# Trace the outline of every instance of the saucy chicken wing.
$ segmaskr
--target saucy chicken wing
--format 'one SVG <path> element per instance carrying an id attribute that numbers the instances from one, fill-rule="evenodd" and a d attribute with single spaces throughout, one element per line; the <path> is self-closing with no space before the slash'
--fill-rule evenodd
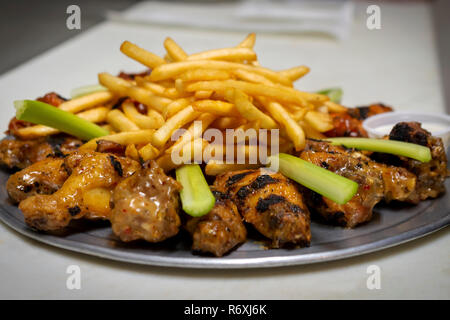
<path id="1" fill-rule="evenodd" d="M 133 160 L 104 153 L 75 151 L 64 159 L 64 165 L 70 175 L 59 190 L 50 195 L 35 195 L 20 202 L 19 208 L 23 213 L 27 224 L 39 230 L 55 230 L 66 227 L 72 219 L 79 219 L 88 214 L 91 217 L 108 218 L 110 211 L 110 196 L 115 186 L 123 179 L 129 176 L 139 168 L 139 164 Z"/>
<path id="2" fill-rule="evenodd" d="M 123 181 L 116 187 L 113 197 L 113 209 L 110 216 L 113 231 L 121 240 L 126 242 L 141 239 L 151 242 L 160 242 L 177 234 L 181 223 L 178 213 L 179 207 L 179 192 L 181 185 L 175 180 L 164 173 L 162 169 L 157 166 L 156 162 L 152 161 L 145 163 L 137 172 Z"/>

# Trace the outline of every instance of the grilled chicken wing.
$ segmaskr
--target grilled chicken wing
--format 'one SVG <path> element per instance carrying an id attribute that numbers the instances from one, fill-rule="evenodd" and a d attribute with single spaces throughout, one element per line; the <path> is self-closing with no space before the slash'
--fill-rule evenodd
<path id="1" fill-rule="evenodd" d="M 325 220 L 337 223 L 350 228 L 367 221 L 371 220 L 373 207 L 380 201 L 384 199 L 388 201 L 396 200 L 403 201 L 409 197 L 414 191 L 416 180 L 415 176 L 403 168 L 399 168 L 374 162 L 360 152 L 350 151 L 338 146 L 333 146 L 325 142 L 320 141 L 308 140 L 306 149 L 301 153 L 300 157 L 305 160 L 322 167 L 357 182 L 359 186 L 357 193 L 350 201 L 342 205 L 336 203 L 308 189 L 304 188 L 303 192 L 309 207 L 320 214 Z"/>
<path id="2" fill-rule="evenodd" d="M 450 175 L 447 165 L 447 159 L 444 147 L 441 139 L 437 137 L 432 136 L 430 132 L 422 128 L 420 123 L 416 122 L 402 122 L 395 125 L 391 131 L 389 137 L 390 140 L 395 140 L 413 143 L 425 146 L 430 148 L 432 157 L 431 161 L 425 163 L 409 158 L 377 153 L 375 153 L 371 156 L 374 160 L 385 163 L 391 164 L 405 168 L 417 176 L 417 181 L 415 190 L 405 201 L 416 204 L 428 198 L 435 198 L 446 191 L 444 183 L 446 178 Z"/>
<path id="3" fill-rule="evenodd" d="M 18 205 L 25 217 L 27 224 L 39 230 L 56 230 L 67 226 L 71 219 L 79 219 L 88 214 L 91 218 L 95 217 L 108 218 L 110 211 L 110 196 L 114 187 L 123 179 L 129 176 L 139 168 L 139 164 L 133 160 L 103 153 L 77 151 L 64 158 L 64 165 L 70 175 L 59 190 L 50 195 L 36 195 L 25 199 Z"/>
<path id="4" fill-rule="evenodd" d="M 62 135 L 48 137 L 31 140 L 9 139 L 5 139 L 0 142 L 0 164 L 10 169 L 22 169 L 32 164 L 45 159 L 50 156 L 61 156 L 77 149 L 83 143 L 78 139 Z"/>
<path id="5" fill-rule="evenodd" d="M 185 227 L 192 234 L 193 240 L 192 249 L 197 251 L 208 252 L 220 257 L 241 243 L 245 242 L 247 232 L 240 215 L 235 204 L 229 199 L 227 195 L 217 191 L 212 191 L 216 198 L 216 202 L 213 208 L 207 215 L 196 218 L 189 217 Z"/>
<path id="6" fill-rule="evenodd" d="M 214 188 L 220 192 L 227 193 L 236 204 L 239 211 L 246 222 L 251 224 L 262 234 L 272 240 L 272 247 L 280 247 L 286 244 L 305 245 L 309 244 L 311 236 L 310 231 L 310 219 L 309 212 L 300 193 L 297 189 L 297 185 L 289 180 L 281 174 L 262 169 L 258 170 L 248 170 L 225 173 L 217 177 L 214 183 Z"/>
<path id="7" fill-rule="evenodd" d="M 157 166 L 156 162 L 151 161 L 144 164 L 142 168 L 133 175 L 122 181 L 116 188 L 114 192 L 113 199 L 114 208 L 111 213 L 110 219 L 113 231 L 121 240 L 126 242 L 139 239 L 143 239 L 150 242 L 160 242 L 177 234 L 181 223 L 178 213 L 179 205 L 179 190 L 182 188 L 178 182 L 164 173 L 162 169 Z"/>
<path id="8" fill-rule="evenodd" d="M 9 177 L 6 187 L 9 195 L 12 200 L 17 203 L 29 197 L 41 194 L 51 194 L 60 189 L 66 179 L 68 178 L 69 174 L 65 167 L 63 158 L 48 158 L 35 163 L 22 170 L 17 172 Z"/>

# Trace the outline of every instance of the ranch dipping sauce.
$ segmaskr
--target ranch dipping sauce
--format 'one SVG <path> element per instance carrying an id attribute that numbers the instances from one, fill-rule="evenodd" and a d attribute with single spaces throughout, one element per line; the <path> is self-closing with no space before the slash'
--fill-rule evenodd
<path id="1" fill-rule="evenodd" d="M 368 118 L 362 123 L 370 138 L 381 138 L 389 134 L 394 125 L 400 122 L 417 122 L 421 123 L 422 127 L 428 131 L 434 136 L 441 138 L 446 149 L 448 148 L 450 141 L 450 116 L 445 114 L 420 113 L 410 112 L 386 112 L 388 113 L 379 114 Z"/>

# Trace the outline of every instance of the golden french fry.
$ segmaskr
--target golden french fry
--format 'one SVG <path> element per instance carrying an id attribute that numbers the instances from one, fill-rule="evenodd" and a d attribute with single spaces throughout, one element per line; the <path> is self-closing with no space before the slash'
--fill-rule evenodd
<path id="1" fill-rule="evenodd" d="M 60 132 L 59 130 L 47 126 L 41 125 L 33 125 L 35 126 L 25 127 L 17 130 L 17 134 L 20 138 L 25 139 L 32 139 L 45 136 L 56 134 Z M 83 112 L 77 113 L 76 115 L 81 118 L 88 121 L 96 123 L 104 122 L 109 111 L 109 108 L 105 107 L 96 107 Z"/>
<path id="2" fill-rule="evenodd" d="M 170 153 L 165 153 L 160 157 L 156 161 L 159 166 L 166 172 L 170 171 L 186 163 L 191 163 L 197 159 L 200 160 L 202 159 L 203 150 L 208 146 L 208 142 L 201 138 L 199 138 L 183 145 L 182 148 L 175 150 Z"/>
<path id="3" fill-rule="evenodd" d="M 259 121 L 262 128 L 268 129 L 272 129 L 277 128 L 277 124 L 272 118 L 265 114 L 253 105 L 250 101 L 248 96 L 241 90 L 237 89 L 229 88 L 225 93 L 228 101 L 234 104 L 236 108 L 243 117 L 250 121 Z"/>
<path id="4" fill-rule="evenodd" d="M 146 129 L 148 130 L 131 131 L 118 133 L 93 139 L 89 141 L 80 147 L 80 150 L 96 150 L 98 140 L 106 140 L 118 143 L 123 145 L 134 144 L 146 144 L 151 142 L 153 134 L 156 131 L 153 129 Z"/>
<path id="5" fill-rule="evenodd" d="M 215 160 L 210 160 L 207 164 L 205 168 L 205 173 L 208 175 L 212 176 L 216 176 L 220 174 L 232 171 L 236 171 L 250 169 L 257 169 L 261 167 L 263 165 L 259 164 L 230 164 Z"/>
<path id="6" fill-rule="evenodd" d="M 306 121 L 302 120 L 298 122 L 304 131 L 307 138 L 318 139 L 324 139 L 327 137 L 321 133 L 308 124 Z"/>
<path id="7" fill-rule="evenodd" d="M 264 76 L 273 82 L 282 84 L 291 87 L 292 83 L 290 79 L 279 73 L 269 69 L 257 66 L 246 65 L 239 63 L 225 61 L 205 60 L 200 60 L 196 61 L 184 61 L 161 65 L 152 70 L 152 72 L 148 78 L 151 81 L 159 81 L 173 78 L 186 71 L 192 69 L 200 68 L 205 69 L 214 69 L 227 70 L 242 69 L 254 72 Z"/>
<path id="8" fill-rule="evenodd" d="M 160 127 L 164 124 L 164 120 L 162 116 L 158 113 L 158 115 L 147 116 L 140 113 L 136 108 L 133 102 L 127 100 L 122 104 L 122 108 L 124 113 L 126 117 L 137 125 L 141 129 L 155 129 Z M 150 109 L 149 112 L 157 113 L 157 111 Z"/>
<path id="9" fill-rule="evenodd" d="M 124 41 L 121 46 L 120 49 L 124 54 L 146 66 L 152 69 L 160 65 L 165 64 L 164 59 L 128 41 Z"/>
<path id="10" fill-rule="evenodd" d="M 341 113 L 347 112 L 348 110 L 347 108 L 341 105 L 331 101 L 328 101 L 324 102 L 324 103 L 326 107 L 327 105 L 329 113 L 330 112 Z"/>
<path id="11" fill-rule="evenodd" d="M 202 81 L 190 84 L 185 87 L 187 92 L 193 92 L 201 90 L 207 90 L 220 91 L 224 92 L 228 88 L 232 88 L 239 89 L 245 92 L 246 94 L 254 96 L 261 96 L 274 99 L 275 100 L 290 103 L 295 103 L 302 106 L 307 105 L 307 101 L 313 100 L 316 101 L 322 100 L 322 104 L 328 97 L 321 95 L 298 91 L 292 88 L 275 86 L 268 86 L 266 85 L 234 80 L 226 80 L 224 81 Z"/>
<path id="12" fill-rule="evenodd" d="M 208 99 L 212 96 L 213 92 L 214 91 L 196 91 L 194 95 L 195 98 L 201 100 Z"/>
<path id="13" fill-rule="evenodd" d="M 221 130 L 230 129 L 236 128 L 248 121 L 244 118 L 240 117 L 239 118 L 235 117 L 222 117 L 217 119 L 210 125 L 213 127 Z"/>
<path id="14" fill-rule="evenodd" d="M 192 103 L 193 109 L 198 112 L 204 112 L 213 114 L 219 116 L 224 116 L 239 117 L 240 113 L 239 112 L 234 104 L 222 101 L 216 100 L 199 100 Z"/>
<path id="15" fill-rule="evenodd" d="M 311 127 L 320 132 L 325 132 L 331 130 L 334 126 L 333 127 L 333 122 L 331 116 L 328 114 L 323 113 L 315 111 L 308 111 L 305 116 L 304 118 L 305 120 Z"/>
<path id="16" fill-rule="evenodd" d="M 122 132 L 127 131 L 136 131 L 140 129 L 136 124 L 125 116 L 120 110 L 116 109 L 110 111 L 107 115 L 106 119 L 109 124 L 112 125 L 115 130 L 118 131 Z"/>
<path id="17" fill-rule="evenodd" d="M 262 99 L 261 103 L 262 102 L 267 110 L 276 121 L 282 125 L 285 129 L 287 134 L 291 140 L 294 144 L 296 151 L 299 151 L 303 149 L 305 145 L 305 135 L 303 130 L 298 124 L 283 107 L 282 105 L 277 102 L 266 99 Z"/>
<path id="18" fill-rule="evenodd" d="M 235 47 L 233 48 L 227 48 L 210 50 L 202 52 L 195 54 L 189 55 L 186 60 L 190 61 L 197 60 L 214 60 L 237 61 L 251 61 L 256 60 L 256 54 L 253 50 L 249 48 L 239 47 Z"/>
<path id="19" fill-rule="evenodd" d="M 125 150 L 125 156 L 137 161 L 141 160 L 140 159 L 138 151 L 135 144 L 128 144 Z"/>
<path id="20" fill-rule="evenodd" d="M 245 39 L 240 43 L 236 46 L 239 47 L 248 48 L 252 49 L 254 46 L 256 39 L 256 34 L 254 33 L 249 33 Z"/>
<path id="21" fill-rule="evenodd" d="M 192 106 L 188 106 L 167 120 L 164 125 L 157 130 L 154 134 L 152 138 L 152 144 L 158 148 L 163 146 L 167 142 L 174 131 L 179 128 L 192 121 L 199 116 L 198 112 L 194 111 Z"/>
<path id="22" fill-rule="evenodd" d="M 295 67 L 285 70 L 279 72 L 279 73 L 288 78 L 293 82 L 307 74 L 310 70 L 308 67 L 304 66 L 297 66 L 299 67 Z"/>
<path id="23" fill-rule="evenodd" d="M 159 150 L 156 148 L 150 143 L 138 150 L 139 155 L 142 159 L 144 161 L 156 159 L 156 158 L 159 154 Z"/>
<path id="24" fill-rule="evenodd" d="M 98 76 L 101 84 L 108 88 L 113 92 L 123 97 L 131 97 L 139 102 L 144 104 L 151 108 L 153 108 L 160 112 L 162 112 L 167 105 L 172 102 L 172 100 L 164 97 L 157 96 L 152 93 L 146 89 L 135 86 L 129 82 L 125 80 L 118 77 L 113 76 L 107 73 L 100 73 Z"/>
<path id="25" fill-rule="evenodd" d="M 172 39 L 169 37 L 167 37 L 164 42 L 164 46 L 172 60 L 176 62 L 177 61 L 181 61 L 186 60 L 188 56 L 186 52 Z"/>
<path id="26" fill-rule="evenodd" d="M 198 68 L 200 69 L 192 69 L 180 74 L 178 78 L 184 81 L 185 82 L 194 81 L 217 80 L 223 80 L 230 79 L 231 75 L 230 73 L 224 70 L 216 69 L 202 69 Z"/>
<path id="27" fill-rule="evenodd" d="M 140 77 L 136 77 L 135 79 L 138 86 L 148 90 L 154 94 L 163 97 L 171 99 L 175 99 L 180 98 L 180 94 L 179 93 L 174 87 L 170 88 L 167 88 L 159 84 L 151 82 L 146 81 L 144 78 Z"/>
<path id="28" fill-rule="evenodd" d="M 181 98 L 172 102 L 164 109 L 162 114 L 165 119 L 169 118 L 188 106 L 191 102 L 191 100 L 187 98 Z"/>
<path id="29" fill-rule="evenodd" d="M 72 113 L 76 113 L 93 107 L 99 105 L 106 103 L 114 98 L 113 92 L 108 91 L 101 91 L 86 95 L 70 100 L 64 102 L 60 104 L 58 108 L 65 111 Z"/>
<path id="30" fill-rule="evenodd" d="M 257 83 L 274 86 L 276 84 L 264 76 L 257 73 L 242 69 L 235 69 L 234 71 L 233 69 L 233 74 L 239 79 L 250 82 Z M 217 80 L 221 80 L 219 79 L 214 79 Z"/>
<path id="31" fill-rule="evenodd" d="M 172 146 L 165 150 L 166 153 L 169 153 L 176 149 L 193 140 L 201 137 L 202 134 L 218 116 L 208 113 L 203 113 L 197 118 Z"/>

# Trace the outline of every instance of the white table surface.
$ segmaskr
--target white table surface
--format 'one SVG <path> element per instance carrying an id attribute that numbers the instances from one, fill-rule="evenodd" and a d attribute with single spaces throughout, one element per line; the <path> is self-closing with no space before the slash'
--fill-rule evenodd
<path id="1" fill-rule="evenodd" d="M 379 252 L 334 262 L 303 266 L 255 270 L 195 270 L 142 266 L 116 262 L 61 250 L 27 239 L 0 223 L 0 298 L 88 298 L 183 299 L 256 299 L 423 298 L 450 298 L 450 228 L 445 229 L 421 239 Z M 297 87 L 306 90 L 314 90 L 338 85 L 344 89 L 344 103 L 350 106 L 381 101 L 394 106 L 398 110 L 424 110 L 441 114 L 444 110 L 437 57 L 433 35 L 430 7 L 423 4 L 415 4 L 405 7 L 393 4 L 382 5 L 382 30 L 370 31 L 365 28 L 365 4 L 358 3 L 350 39 L 340 42 L 325 37 L 309 36 L 258 35 L 255 48 L 263 65 L 276 69 L 302 64 L 310 66 L 312 70 L 308 76 L 298 82 Z M 163 54 L 162 42 L 166 36 L 171 36 L 189 52 L 234 45 L 244 37 L 243 33 L 129 25 L 105 22 L 58 46 L 0 77 L 0 127 L 4 129 L 14 113 L 12 100 L 34 98 L 52 90 L 68 97 L 71 88 L 96 82 L 97 72 L 139 71 L 143 68 L 119 52 L 120 43 L 125 39 L 136 43 L 158 54 Z M 66 285 L 66 268 L 73 263 L 81 268 L 81 290 L 67 290 Z M 381 269 L 381 290 L 367 290 L 367 266 L 377 264 Z"/>

